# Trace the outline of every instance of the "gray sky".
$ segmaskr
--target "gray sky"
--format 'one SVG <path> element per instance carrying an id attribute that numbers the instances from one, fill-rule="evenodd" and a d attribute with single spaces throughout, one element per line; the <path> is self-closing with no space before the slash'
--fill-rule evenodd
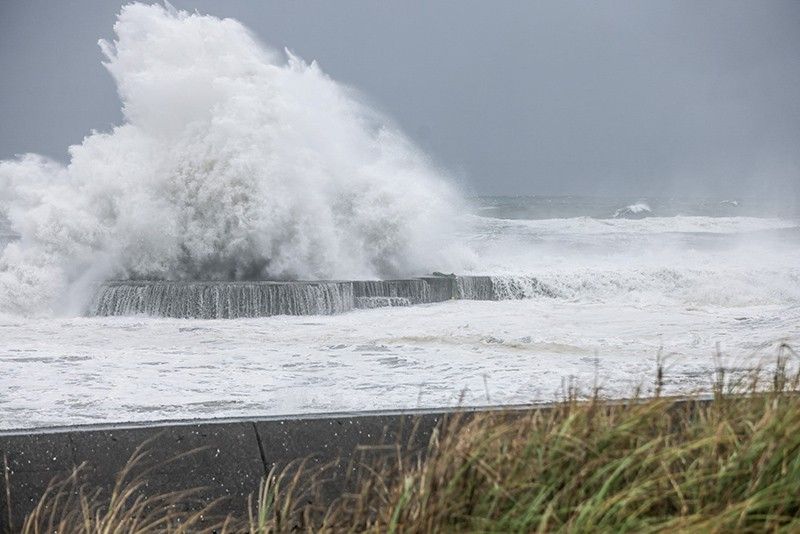
<path id="1" fill-rule="evenodd" d="M 768 196 L 800 197 L 800 1 L 569 2 L 417 1 L 410 2 L 324 1 L 289 2 L 173 0 L 175 7 L 239 19 L 272 47 L 288 47 L 307 60 L 316 59 L 329 75 L 362 91 L 371 103 L 387 113 L 469 192 L 501 194 L 548 194 Z M 91 129 L 106 130 L 122 120 L 111 76 L 103 69 L 97 39 L 112 37 L 112 26 L 121 2 L 110 0 L 43 1 L 0 0 L 0 158 L 31 151 L 66 160 L 66 146 L 79 142 Z"/>

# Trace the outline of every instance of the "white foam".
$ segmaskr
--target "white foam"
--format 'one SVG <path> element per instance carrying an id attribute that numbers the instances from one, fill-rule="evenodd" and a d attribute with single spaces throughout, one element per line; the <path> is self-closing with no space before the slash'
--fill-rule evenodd
<path id="1" fill-rule="evenodd" d="M 461 201 L 433 166 L 388 120 L 361 104 L 353 91 L 328 78 L 315 63 L 308 63 L 287 51 L 285 55 L 261 45 L 239 22 L 153 6 L 134 4 L 123 7 L 114 28 L 116 41 L 100 43 L 121 98 L 125 122 L 108 133 L 95 132 L 70 149 L 71 161 L 65 166 L 33 154 L 0 163 L 0 212 L 5 211 L 18 240 L 4 247 L 0 261 L 0 310 L 26 313 L 53 309 L 69 295 L 85 299 L 88 281 L 131 276 L 168 279 L 357 278 L 413 275 L 446 268 L 454 254 L 447 248 L 452 209 Z"/>
<path id="2" fill-rule="evenodd" d="M 212 320 L 157 319 L 141 317 L 53 319 L 24 319 L 0 316 L 0 364 L 0 390 L 14 393 L 0 396 L 0 428 L 199 417 L 256 416 L 315 412 L 554 400 L 569 379 L 588 393 L 596 381 L 608 396 L 629 396 L 635 386 L 652 387 L 659 351 L 665 356 L 667 391 L 677 393 L 707 389 L 713 377 L 717 344 L 737 367 L 774 362 L 776 346 L 783 341 L 800 347 L 800 307 L 760 306 L 745 308 L 690 308 L 659 304 L 621 306 L 617 303 L 574 303 L 556 299 L 527 299 L 496 302 L 462 301 L 407 307 L 400 306 L 313 317 L 283 316 L 258 319 Z"/>

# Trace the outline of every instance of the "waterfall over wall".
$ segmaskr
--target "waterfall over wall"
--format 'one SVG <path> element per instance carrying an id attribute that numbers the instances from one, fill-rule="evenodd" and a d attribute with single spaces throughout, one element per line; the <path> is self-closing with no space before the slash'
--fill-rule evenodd
<path id="1" fill-rule="evenodd" d="M 326 315 L 346 312 L 358 308 L 395 307 L 446 301 L 455 299 L 476 300 L 497 300 L 554 296 L 548 288 L 534 279 L 498 278 L 486 276 L 456 276 L 450 275 L 398 280 L 346 281 L 292 281 L 288 282 L 266 281 L 215 282 L 209 281 L 113 281 L 102 284 L 98 289 L 87 311 L 89 316 L 116 316 L 139 315 L 179 318 L 200 318 L 204 319 L 258 317 L 278 315 Z"/>
<path id="2" fill-rule="evenodd" d="M 456 285 L 455 290 L 456 298 L 470 300 L 496 300 L 494 291 L 492 278 L 487 276 L 471 276 L 469 277 L 457 277 L 455 281 Z"/>
<path id="3" fill-rule="evenodd" d="M 232 318 L 280 315 L 324 315 L 345 312 L 354 309 L 353 286 L 348 282 L 226 282 L 119 281 L 102 284 L 89 308 L 89 315 L 102 316 L 139 315 L 184 318 Z"/>
<path id="4" fill-rule="evenodd" d="M 389 297 L 404 298 L 409 300 L 413 304 L 432 302 L 430 288 L 428 283 L 421 279 L 409 279 L 407 280 L 356 281 L 352 282 L 354 295 L 356 297 Z"/>

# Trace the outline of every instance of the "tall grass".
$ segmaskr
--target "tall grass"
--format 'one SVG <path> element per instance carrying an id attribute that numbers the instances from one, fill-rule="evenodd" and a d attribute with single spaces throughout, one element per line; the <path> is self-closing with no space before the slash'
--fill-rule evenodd
<path id="1" fill-rule="evenodd" d="M 89 466 L 83 464 L 75 468 L 70 475 L 62 479 L 54 479 L 39 500 L 33 511 L 25 517 L 20 532 L 27 534 L 81 533 L 104 534 L 141 534 L 155 532 L 185 533 L 217 530 L 218 524 L 207 519 L 213 515 L 214 503 L 201 506 L 196 498 L 200 489 L 190 489 L 153 495 L 147 493 L 147 476 L 151 469 L 144 466 L 147 442 L 135 450 L 124 468 L 117 476 L 107 496 L 101 490 L 88 487 L 83 480 Z M 193 507 L 196 511 L 186 512 Z"/>
<path id="2" fill-rule="evenodd" d="M 312 474 L 298 463 L 289 471 L 269 474 L 251 500 L 249 518 L 228 518 L 215 526 L 218 532 L 406 532 L 787 532 L 800 530 L 800 375 L 787 369 L 788 348 L 771 375 L 756 371 L 732 380 L 720 369 L 710 396 L 704 399 L 638 398 L 623 402 L 604 401 L 598 396 L 582 402 L 573 395 L 548 409 L 525 412 L 488 413 L 455 416 L 435 430 L 422 460 L 403 450 L 361 466 L 361 477 L 329 503 L 306 485 Z M 60 532 L 194 531 L 205 527 L 189 516 L 177 518 L 158 506 L 152 515 L 142 515 L 135 502 L 124 507 L 126 489 L 118 489 L 116 495 L 102 504 L 83 498 L 59 508 L 67 512 L 57 518 Z M 43 532 L 55 521 L 38 510 L 26 519 L 24 532 Z M 135 526 L 139 530 L 106 528 L 113 522 Z M 57 488 L 42 500 L 51 503 L 58 494 Z"/>

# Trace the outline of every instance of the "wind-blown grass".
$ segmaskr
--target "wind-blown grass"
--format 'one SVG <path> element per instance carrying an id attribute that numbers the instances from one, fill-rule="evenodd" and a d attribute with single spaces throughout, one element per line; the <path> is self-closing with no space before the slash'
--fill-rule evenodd
<path id="1" fill-rule="evenodd" d="M 422 460 L 401 452 L 361 467 L 362 478 L 331 503 L 303 484 L 308 472 L 299 465 L 282 473 L 270 473 L 252 499 L 250 517 L 228 519 L 215 525 L 218 532 L 282 532 L 294 530 L 321 532 L 726 532 L 799 531 L 800 519 L 800 374 L 787 370 L 786 358 L 781 357 L 774 373 L 754 372 L 733 382 L 720 371 L 711 395 L 703 399 L 638 398 L 620 403 L 595 397 L 583 402 L 572 396 L 550 408 L 533 411 L 454 416 L 435 431 Z M 125 489 L 101 505 L 87 498 L 71 504 L 60 518 L 59 532 L 95 532 L 164 530 L 176 532 L 200 529 L 196 516 L 176 517 L 161 506 L 135 524 L 139 530 L 105 528 L 109 522 L 131 523 L 138 503 L 123 507 Z M 53 522 L 37 511 L 27 518 L 24 532 L 44 532 Z M 51 504 L 58 494 L 55 490 L 42 498 Z"/>
<path id="2" fill-rule="evenodd" d="M 34 509 L 25 519 L 21 528 L 21 533 L 30 534 L 74 533 L 111 534 L 117 533 L 136 534 L 155 532 L 189 533 L 217 527 L 206 520 L 215 503 L 199 507 L 193 512 L 186 512 L 187 504 L 195 501 L 198 489 L 191 489 L 154 495 L 146 495 L 148 468 L 142 468 L 148 442 L 136 449 L 123 469 L 117 476 L 108 495 L 104 495 L 101 490 L 88 488 L 82 481 L 87 465 L 83 464 L 75 468 L 68 477 L 54 480 L 42 496 Z"/>

